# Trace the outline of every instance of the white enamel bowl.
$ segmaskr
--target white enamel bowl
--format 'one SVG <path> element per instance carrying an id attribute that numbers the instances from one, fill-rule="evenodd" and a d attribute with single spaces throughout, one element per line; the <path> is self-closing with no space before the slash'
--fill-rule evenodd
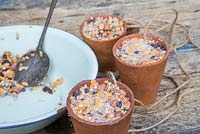
<path id="1" fill-rule="evenodd" d="M 66 98 L 71 88 L 79 82 L 83 80 L 90 79 L 95 79 L 97 75 L 98 70 L 98 66 L 96 58 L 92 50 L 82 41 L 76 37 L 69 33 L 53 28 L 49 28 L 46 35 L 44 47 L 44 50 L 48 55 L 50 59 L 50 69 L 48 73 L 47 85 L 51 82 L 61 77 L 63 77 L 65 81 L 62 85 L 57 88 L 55 94 L 51 95 L 42 91 L 42 88 L 38 88 L 38 89 L 34 91 L 30 91 L 28 88 L 26 92 L 21 93 L 16 97 L 7 96 L 3 97 L 0 96 L 0 134 L 21 134 L 30 133 L 40 129 L 48 125 L 54 121 L 61 116 L 57 111 L 62 108 L 66 106 Z M 22 26 L 16 26 L 0 27 L 0 55 L 2 55 L 4 51 L 10 51 L 14 54 L 22 55 L 24 53 L 29 49 L 34 49 L 38 43 L 41 32 L 43 27 L 37 26 L 28 26 L 24 25 Z"/>

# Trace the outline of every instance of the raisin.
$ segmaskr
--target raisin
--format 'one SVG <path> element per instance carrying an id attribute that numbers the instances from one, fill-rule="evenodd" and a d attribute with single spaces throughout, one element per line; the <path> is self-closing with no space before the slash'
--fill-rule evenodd
<path id="1" fill-rule="evenodd" d="M 159 44 L 155 43 L 153 43 L 150 45 L 154 48 L 160 47 L 159 46 Z"/>
<path id="2" fill-rule="evenodd" d="M 86 88 L 84 89 L 85 93 L 88 93 L 90 91 L 88 90 L 90 89 Z"/>
<path id="3" fill-rule="evenodd" d="M 152 55 L 154 56 L 150 56 L 152 57 L 150 58 L 154 60 L 156 56 Z"/>
<path id="4" fill-rule="evenodd" d="M 116 104 L 117 107 L 121 108 L 122 106 L 122 101 L 118 101 Z"/>
<path id="5" fill-rule="evenodd" d="M 43 89 L 44 92 L 48 92 L 49 94 L 53 94 L 53 93 L 52 89 L 47 86 L 46 85 Z"/>
<path id="6" fill-rule="evenodd" d="M 165 51 L 166 50 L 165 46 L 161 45 L 160 48 L 161 50 Z"/>
<path id="7" fill-rule="evenodd" d="M 138 51 L 133 52 L 136 54 L 137 54 L 140 52 Z"/>
<path id="8" fill-rule="evenodd" d="M 75 97 L 79 96 L 81 92 L 79 91 L 81 90 L 76 90 L 73 94 L 74 98 Z"/>
<path id="9" fill-rule="evenodd" d="M 4 75 L 1 71 L 0 73 L 0 76 L 3 77 L 4 77 Z"/>

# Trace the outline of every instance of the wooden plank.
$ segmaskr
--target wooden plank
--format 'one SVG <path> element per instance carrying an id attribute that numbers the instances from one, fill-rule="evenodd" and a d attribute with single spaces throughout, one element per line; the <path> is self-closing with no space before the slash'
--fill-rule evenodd
<path id="1" fill-rule="evenodd" d="M 195 129 L 199 129 L 200 125 L 199 126 L 200 120 L 199 114 L 200 108 L 198 107 L 200 103 L 198 98 L 200 97 L 200 93 L 193 93 L 188 95 L 187 95 L 182 102 L 182 106 L 181 109 L 166 122 L 151 130 L 143 133 L 149 133 L 151 134 L 156 133 L 160 134 L 165 133 L 179 133 L 183 131 L 187 132 L 191 132 Z M 169 97 L 166 101 L 155 107 L 152 113 L 150 114 L 134 114 L 133 112 L 132 127 L 137 128 L 143 128 L 144 126 L 148 126 L 157 122 L 163 118 L 171 111 L 177 107 L 172 103 L 175 101 L 175 97 L 176 95 Z M 200 66 L 198 58 L 200 55 L 200 50 L 198 49 L 193 49 L 195 50 L 183 51 L 179 51 L 181 64 L 183 64 L 186 70 L 187 70 L 191 73 L 193 73 L 194 80 L 183 88 L 183 90 L 181 90 L 181 94 L 184 91 L 199 87 L 200 89 L 200 73 L 196 73 L 200 71 Z M 174 88 L 170 86 L 169 82 L 164 82 L 167 80 L 163 79 L 161 83 L 161 92 L 159 92 L 158 100 L 164 96 L 167 92 L 173 91 Z M 171 70 L 179 70 L 176 65 L 173 55 L 172 54 L 169 58 L 167 66 L 166 72 L 174 72 Z M 180 76 L 180 78 L 176 80 L 179 84 L 184 82 L 184 80 Z M 171 74 L 179 74 L 180 71 L 175 71 L 175 72 Z M 165 87 L 164 89 L 162 88 Z"/>
<path id="2" fill-rule="evenodd" d="M 96 14 L 113 14 L 121 16 L 125 19 L 130 18 L 134 19 L 144 24 L 157 12 L 166 8 L 176 8 L 179 12 L 179 23 L 186 24 L 191 30 L 192 37 L 196 43 L 200 44 L 200 33 L 199 31 L 200 27 L 199 22 L 200 24 L 200 1 L 194 0 L 118 0 L 92 0 L 94 1 L 87 0 L 65 1 L 63 0 L 57 7 L 51 23 L 51 26 L 67 31 L 80 37 L 79 30 L 79 26 L 84 18 Z M 181 109 L 166 122 L 151 130 L 143 133 L 148 133 L 152 134 L 156 133 L 160 134 L 167 133 L 171 133 L 188 134 L 192 132 L 199 133 L 200 123 L 200 112 L 199 103 L 200 93 L 192 93 L 183 98 Z M 23 7 L 19 6 L 16 10 L 12 10 L 0 11 L 0 25 L 2 26 L 6 25 L 27 24 L 31 25 L 36 24 L 43 25 L 49 8 L 36 7 L 27 9 L 27 6 Z M 184 67 L 194 78 L 194 80 L 184 87 L 181 92 L 195 88 L 200 88 L 200 49 L 189 46 L 179 49 L 178 53 L 181 63 Z M 177 95 L 173 95 L 165 101 L 153 109 L 152 113 L 146 114 L 139 114 L 140 108 L 137 108 L 135 113 L 133 113 L 133 118 L 131 123 L 131 127 L 138 128 L 142 128 L 155 123 L 160 120 L 176 107 L 174 104 Z M 50 134 L 57 133 L 61 134 L 72 133 L 73 129 L 69 127 L 70 123 L 66 120 L 67 116 L 65 115 L 52 125 L 35 133 L 36 134 Z M 177 60 L 174 53 L 170 54 L 165 72 L 177 76 L 175 80 L 179 85 L 185 81 L 185 78 L 177 64 Z M 163 78 L 157 100 L 161 98 L 169 92 L 175 90 L 175 86 L 168 78 Z M 185 39 L 185 31 L 176 27 L 174 34 L 176 41 L 180 42 Z M 171 20 L 173 16 L 165 14 L 159 18 L 163 19 L 167 18 Z"/>
<path id="3" fill-rule="evenodd" d="M 145 133 L 152 134 L 159 133 L 157 134 L 169 133 L 173 133 L 188 134 L 192 132 L 199 132 L 200 124 L 200 115 L 199 117 L 200 112 L 200 108 L 198 107 L 200 103 L 198 98 L 200 97 L 200 93 L 193 93 L 188 95 L 187 95 L 182 102 L 182 106 L 180 110 L 167 121 L 164 123 L 153 129 L 149 131 L 143 132 Z M 135 112 L 133 114 L 132 118 L 131 127 L 138 128 L 142 128 L 146 126 L 146 127 L 157 122 L 163 118 L 171 111 L 175 109 L 176 107 L 174 104 L 176 95 L 174 95 L 168 98 L 162 103 L 153 109 L 152 109 L 151 113 L 147 114 L 143 114 L 139 113 L 142 109 L 137 107 Z M 65 133 L 70 133 L 74 130 L 71 128 L 67 127 L 68 122 L 66 120 L 67 116 L 63 116 L 63 117 L 51 126 L 50 126 L 34 134 L 41 134 L 45 133 L 50 134 L 55 132 L 55 129 L 55 128 L 53 130 L 52 127 L 56 127 L 56 129 L 61 129 L 60 134 Z M 179 51 L 179 54 L 183 56 L 179 57 L 183 60 L 180 61 L 187 60 L 193 55 L 193 56 L 195 60 L 191 60 L 191 63 L 186 66 L 188 70 L 192 68 L 191 66 L 197 65 L 192 63 L 196 63 L 197 60 L 200 55 L 200 50 L 198 49 L 195 49 L 191 50 Z M 184 87 L 181 91 L 181 93 L 184 91 L 199 87 L 200 88 L 200 69 L 199 65 L 197 70 L 191 70 L 191 73 L 195 80 L 194 80 L 189 84 Z M 165 78 L 163 78 L 161 84 L 160 91 L 157 100 L 161 98 L 169 92 L 174 90 L 175 86 L 171 83 L 169 79 Z M 174 57 L 173 52 L 169 58 L 166 71 L 172 70 L 178 70 L 178 68 L 174 59 Z M 176 74 L 176 71 L 175 72 L 176 76 L 180 76 L 176 80 L 178 84 L 182 84 L 185 80 L 183 75 L 179 73 Z M 184 64 L 186 63 L 182 62 L 180 63 Z M 167 67 L 169 66 L 174 66 L 172 67 Z M 56 124 L 60 124 L 59 126 Z"/>

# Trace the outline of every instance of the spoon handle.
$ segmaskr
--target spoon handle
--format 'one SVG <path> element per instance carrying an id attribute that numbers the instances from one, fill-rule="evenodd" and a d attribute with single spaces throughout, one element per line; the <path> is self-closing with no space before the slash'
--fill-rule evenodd
<path id="1" fill-rule="evenodd" d="M 42 50 L 43 48 L 44 40 L 47 29 L 51 19 L 51 17 L 53 13 L 53 12 L 58 0 L 52 0 L 51 3 L 51 4 L 48 15 L 46 19 L 45 25 L 43 29 L 43 31 L 40 38 L 38 45 L 36 49 L 38 49 Z"/>

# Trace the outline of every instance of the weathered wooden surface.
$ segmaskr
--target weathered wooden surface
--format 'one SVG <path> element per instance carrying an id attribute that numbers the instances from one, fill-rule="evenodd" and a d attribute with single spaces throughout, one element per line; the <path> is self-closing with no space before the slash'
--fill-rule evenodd
<path id="1" fill-rule="evenodd" d="M 84 18 L 95 14 L 112 14 L 119 15 L 125 19 L 131 18 L 144 24 L 157 12 L 165 8 L 176 8 L 179 12 L 179 17 L 178 22 L 186 25 L 192 30 L 191 35 L 195 42 L 200 44 L 200 1 L 196 0 L 121 0 L 88 0 L 64 1 L 58 5 L 52 20 L 51 26 L 67 31 L 80 37 L 79 30 L 79 25 Z M 143 133 L 159 133 L 161 134 L 166 133 L 177 133 L 181 134 L 200 133 L 200 93 L 196 92 L 188 95 L 183 99 L 181 109 L 166 122 L 151 130 Z M 49 8 L 44 8 L 38 7 L 26 9 L 26 7 L 21 8 L 17 6 L 17 10 L 13 9 L 13 10 L 0 11 L 0 25 L 2 26 L 6 25 L 23 24 L 35 25 L 36 24 L 43 25 Z M 174 104 L 177 95 L 173 95 L 158 106 L 154 108 L 150 114 L 139 114 L 138 107 L 133 115 L 131 127 L 138 128 L 143 128 L 155 123 L 160 120 L 176 107 Z M 178 52 L 181 63 L 184 67 L 195 79 L 182 89 L 181 92 L 195 88 L 200 88 L 200 49 L 196 48 L 182 50 Z M 74 131 L 69 127 L 70 125 L 67 120 L 67 116 L 64 116 L 52 125 L 35 133 L 36 134 L 49 134 L 53 133 L 62 134 L 71 133 Z M 172 74 L 177 76 L 176 81 L 179 85 L 185 81 L 184 75 L 183 75 L 181 70 L 178 66 L 173 52 L 170 56 L 167 64 L 166 73 Z M 161 85 L 158 99 L 160 98 L 169 92 L 175 90 L 175 86 L 168 78 L 163 78 Z M 182 31 L 176 28 L 175 37 L 177 41 L 181 42 L 185 37 L 185 32 Z M 165 19 L 170 16 L 164 15 Z"/>

